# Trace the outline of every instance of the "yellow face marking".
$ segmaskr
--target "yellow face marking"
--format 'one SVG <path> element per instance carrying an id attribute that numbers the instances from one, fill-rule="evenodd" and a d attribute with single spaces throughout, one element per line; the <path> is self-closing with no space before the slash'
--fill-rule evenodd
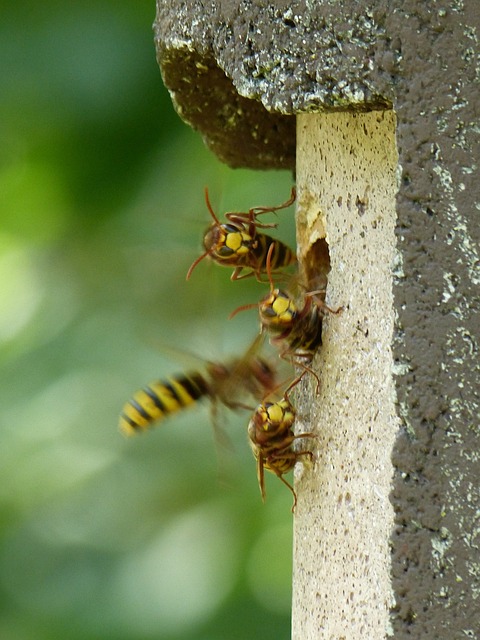
<path id="1" fill-rule="evenodd" d="M 259 310 L 261 318 L 267 328 L 278 331 L 290 326 L 293 324 L 297 311 L 296 305 L 290 298 L 285 296 L 278 290 L 274 290 L 271 294 L 264 299 L 260 304 Z"/>
<path id="2" fill-rule="evenodd" d="M 236 252 L 242 244 L 243 240 L 241 233 L 233 232 L 227 235 L 225 239 L 225 245 L 233 251 Z"/>
<path id="3" fill-rule="evenodd" d="M 271 305 L 277 316 L 288 316 L 288 318 L 292 318 L 292 308 L 293 304 L 292 304 L 291 300 L 281 297 L 277 297 Z"/>
<path id="4" fill-rule="evenodd" d="M 226 235 L 224 242 L 224 245 L 238 255 L 243 255 L 249 252 L 249 244 L 251 241 L 251 237 L 247 234 L 240 232 L 231 232 Z"/>
<path id="5" fill-rule="evenodd" d="M 267 408 L 268 419 L 273 423 L 278 424 L 283 420 L 284 413 L 284 409 L 281 403 L 276 403 Z M 268 423 L 264 427 L 266 431 L 268 428 Z"/>

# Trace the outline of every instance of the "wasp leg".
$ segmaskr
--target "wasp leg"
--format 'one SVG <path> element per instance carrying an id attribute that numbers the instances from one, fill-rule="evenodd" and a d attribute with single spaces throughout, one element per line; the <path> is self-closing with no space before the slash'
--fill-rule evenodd
<path id="1" fill-rule="evenodd" d="M 264 503 L 266 499 L 265 481 L 264 476 L 264 460 L 263 456 L 259 453 L 257 460 L 257 477 L 261 494 L 262 500 Z"/>
<path id="2" fill-rule="evenodd" d="M 341 306 L 336 309 L 334 309 L 328 306 L 321 297 L 317 297 L 321 294 L 322 296 L 326 295 L 324 290 L 316 290 L 305 293 L 305 298 L 308 300 L 312 300 L 315 305 L 324 313 L 327 312 L 334 315 L 338 315 L 342 313 L 345 307 Z"/>
<path id="3" fill-rule="evenodd" d="M 280 474 L 279 476 L 280 480 L 289 488 L 293 495 L 294 501 L 291 510 L 293 515 L 297 504 L 297 495 L 292 485 L 285 480 Z M 300 452 L 294 452 L 295 460 L 304 455 L 308 456 L 311 460 L 315 457 L 311 451 L 302 451 Z M 305 434 L 300 434 L 294 438 L 307 437 L 311 437 L 311 436 L 315 437 L 314 434 L 307 433 Z"/>
<path id="4" fill-rule="evenodd" d="M 316 394 L 318 395 L 320 391 L 321 382 L 319 377 L 314 370 L 305 364 L 295 359 L 295 354 L 289 354 L 287 350 L 286 352 L 280 354 L 280 357 L 294 365 L 301 367 L 304 371 L 294 379 L 287 388 L 284 393 L 285 397 L 290 401 L 289 396 L 290 392 L 295 386 L 299 384 L 303 377 L 307 372 L 311 374 L 316 380 Z"/>
<path id="5" fill-rule="evenodd" d="M 255 235 L 255 228 L 277 228 L 278 224 L 276 223 L 261 223 L 256 220 L 256 214 L 237 212 L 230 212 L 225 214 L 225 217 L 232 223 L 237 225 L 248 226 L 250 231 L 254 231 L 249 235 Z M 269 211 L 268 209 L 267 211 L 259 213 L 265 213 Z"/>

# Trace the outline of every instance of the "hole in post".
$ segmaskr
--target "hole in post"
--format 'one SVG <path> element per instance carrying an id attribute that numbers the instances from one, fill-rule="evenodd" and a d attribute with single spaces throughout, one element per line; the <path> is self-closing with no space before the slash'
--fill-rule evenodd
<path id="1" fill-rule="evenodd" d="M 330 259 L 329 255 L 328 244 L 325 238 L 321 238 L 314 242 L 309 249 L 304 260 L 304 270 L 307 287 L 310 291 L 319 290 L 324 294 L 319 296 L 324 300 L 327 283 L 327 277 L 330 270 Z"/>

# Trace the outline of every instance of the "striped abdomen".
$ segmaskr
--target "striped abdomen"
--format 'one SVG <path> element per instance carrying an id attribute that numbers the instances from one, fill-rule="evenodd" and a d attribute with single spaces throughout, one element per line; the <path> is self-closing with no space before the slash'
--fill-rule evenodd
<path id="1" fill-rule="evenodd" d="M 195 403 L 198 399 L 211 394 L 209 385 L 203 375 L 199 373 L 191 373 L 170 378 L 163 381 L 155 381 L 138 391 L 124 406 L 120 417 L 119 426 L 124 433 L 130 435 L 147 429 L 160 420 Z"/>
<path id="2" fill-rule="evenodd" d="M 267 257 L 271 246 L 273 245 L 270 257 L 270 269 L 273 271 L 290 265 L 296 262 L 296 255 L 286 244 L 263 233 L 257 233 L 255 237 L 255 244 L 252 250 L 252 254 L 255 264 L 251 264 L 252 268 L 257 267 L 260 272 L 267 273 Z"/>

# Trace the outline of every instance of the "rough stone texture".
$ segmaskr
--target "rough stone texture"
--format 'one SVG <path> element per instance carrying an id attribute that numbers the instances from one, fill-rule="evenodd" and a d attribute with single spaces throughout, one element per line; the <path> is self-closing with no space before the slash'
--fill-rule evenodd
<path id="1" fill-rule="evenodd" d="M 396 596 L 395 625 L 399 638 L 446 639 L 480 636 L 480 463 L 479 436 L 480 244 L 478 163 L 480 159 L 478 42 L 476 31 L 480 25 L 479 3 L 473 2 L 436 4 L 430 13 L 415 3 L 405 3 L 402 14 L 390 16 L 390 29 L 395 29 L 404 44 L 402 67 L 398 77 L 396 108 L 399 123 L 397 132 L 402 176 L 397 202 L 397 229 L 400 258 L 395 286 L 395 306 L 399 317 L 394 351 L 397 365 L 397 392 L 404 429 L 396 445 L 393 460 L 397 470 L 392 498 L 397 512 L 397 529 L 393 538 L 393 582 Z"/>
<path id="2" fill-rule="evenodd" d="M 334 307 L 343 306 L 343 313 L 325 318 L 323 345 L 314 364 L 322 379 L 319 398 L 312 380 L 305 380 L 306 391 L 297 402 L 297 411 L 302 418 L 297 426 L 299 431 L 315 431 L 317 437 L 313 445 L 317 464 L 313 470 L 297 465 L 296 487 L 298 498 L 294 528 L 294 565 L 292 639 L 313 640 L 317 638 L 384 639 L 389 627 L 389 611 L 393 601 L 391 578 L 389 536 L 394 524 L 394 514 L 389 498 L 393 472 L 391 454 L 399 424 L 396 414 L 391 349 L 394 321 L 392 282 L 392 266 L 395 256 L 395 205 L 397 158 L 395 142 L 395 119 L 392 111 L 365 113 L 338 113 L 300 116 L 298 120 L 297 213 L 299 246 L 308 250 L 302 257 L 302 265 L 310 265 L 311 259 L 309 247 L 316 247 L 324 236 L 330 248 L 330 273 L 328 287 L 328 304 Z"/>
<path id="3" fill-rule="evenodd" d="M 249 166 L 253 168 L 286 168 L 293 167 L 295 163 L 295 118 L 276 113 L 268 113 L 259 102 L 245 98 L 238 94 L 234 86 L 210 55 L 200 56 L 182 45 L 180 53 L 176 48 L 162 53 L 161 64 L 164 81 L 170 91 L 177 110 L 183 119 L 201 132 L 206 143 L 220 159 L 231 166 Z"/>
<path id="4" fill-rule="evenodd" d="M 479 55 L 480 5 L 478 0 L 373 0 L 262 2 L 157 1 L 156 44 L 166 83 L 182 116 L 201 132 L 218 155 L 233 166 L 294 167 L 294 114 L 338 110 L 379 110 L 393 105 L 397 119 L 396 133 L 401 177 L 396 203 L 398 260 L 394 272 L 394 308 L 397 319 L 393 347 L 399 413 L 403 427 L 392 453 L 396 470 L 391 498 L 396 514 L 396 528 L 392 538 L 392 584 L 396 603 L 392 619 L 395 638 L 441 639 L 480 637 L 480 429 L 479 425 L 480 253 L 479 111 Z M 340 283 L 334 300 L 341 299 Z M 339 275 L 332 269 L 330 283 Z M 308 247 L 300 251 L 308 257 Z"/>
<path id="5" fill-rule="evenodd" d="M 378 109 L 391 106 L 395 95 L 391 76 L 401 55 L 398 42 L 393 44 L 385 32 L 386 14 L 382 3 L 359 3 L 353 0 L 346 0 L 339 9 L 337 3 L 300 1 L 268 3 L 220 1 L 216 2 L 157 0 L 157 18 L 154 26 L 158 61 L 176 108 L 183 119 L 202 132 L 206 142 L 220 158 L 234 166 L 294 168 L 295 148 L 295 120 L 291 116 L 297 113 L 329 109 Z M 246 124 L 254 123 L 250 130 Z"/>

